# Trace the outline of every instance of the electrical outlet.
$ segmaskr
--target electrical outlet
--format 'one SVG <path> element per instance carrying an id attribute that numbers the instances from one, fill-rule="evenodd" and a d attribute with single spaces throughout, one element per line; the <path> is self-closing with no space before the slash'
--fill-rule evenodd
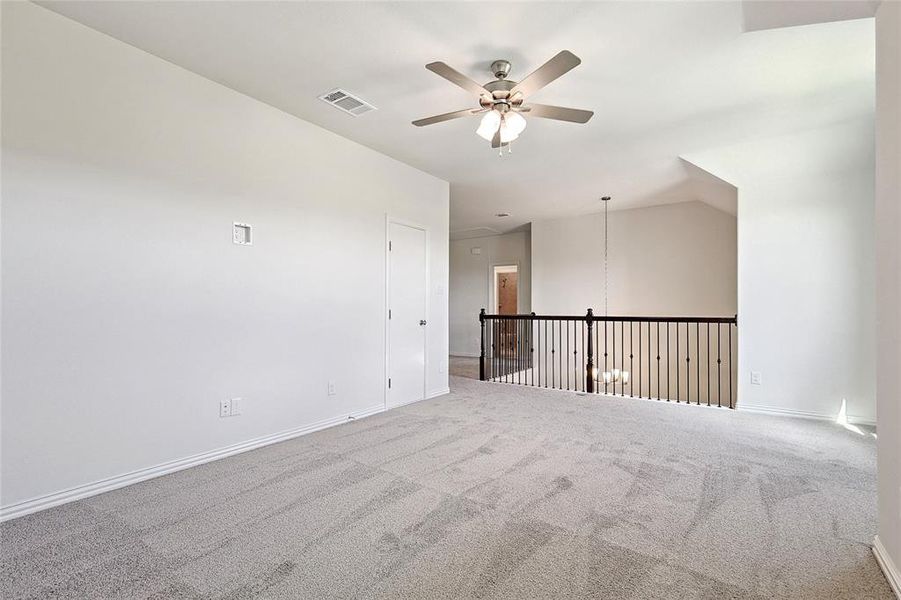
<path id="1" fill-rule="evenodd" d="M 242 414 L 241 409 L 242 411 L 242 404 L 243 402 L 242 398 L 232 398 L 230 401 L 230 416 L 238 416 Z"/>
<path id="2" fill-rule="evenodd" d="M 446 369 L 446 363 L 443 359 L 439 364 L 439 373 L 445 373 Z"/>
<path id="3" fill-rule="evenodd" d="M 225 399 L 220 401 L 219 406 L 219 417 L 227 417 L 231 415 L 231 399 Z"/>
<path id="4" fill-rule="evenodd" d="M 336 395 L 336 385 L 335 381 L 329 381 L 328 384 L 328 396 L 332 396 Z"/>
<path id="5" fill-rule="evenodd" d="M 752 371 L 751 374 L 751 384 L 756 385 L 761 385 L 762 383 L 762 377 L 761 372 L 757 371 Z"/>

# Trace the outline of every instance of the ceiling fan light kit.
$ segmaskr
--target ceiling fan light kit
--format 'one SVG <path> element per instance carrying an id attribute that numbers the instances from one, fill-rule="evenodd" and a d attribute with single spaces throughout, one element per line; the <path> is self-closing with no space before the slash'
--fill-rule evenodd
<path id="1" fill-rule="evenodd" d="M 413 125 L 420 127 L 450 120 L 479 114 L 483 115 L 476 133 L 502 152 L 503 147 L 510 149 L 511 142 L 517 139 L 528 125 L 525 115 L 584 124 L 594 115 L 591 111 L 531 103 L 524 104 L 525 97 L 538 90 L 580 64 L 581 60 L 569 51 L 563 50 L 519 83 L 506 79 L 512 66 L 508 60 L 496 60 L 491 63 L 491 71 L 496 79 L 482 86 L 442 62 L 429 63 L 426 68 L 460 87 L 477 95 L 480 108 L 460 110 L 414 121 Z"/>

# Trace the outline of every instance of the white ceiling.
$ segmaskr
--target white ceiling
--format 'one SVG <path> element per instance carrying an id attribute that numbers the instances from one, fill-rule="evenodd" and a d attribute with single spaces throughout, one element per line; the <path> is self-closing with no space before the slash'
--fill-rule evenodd
<path id="1" fill-rule="evenodd" d="M 872 113 L 874 76 L 873 21 L 869 19 L 742 33 L 747 18 L 741 2 L 519 3 L 106 2 L 54 1 L 40 4 L 172 62 L 451 182 L 451 227 L 459 238 L 480 227 L 505 232 L 539 218 L 598 211 L 600 195 L 613 195 L 616 209 L 697 199 L 734 212 L 734 190 L 679 159 L 683 155 L 754 138 L 810 128 Z M 475 134 L 477 116 L 416 129 L 411 120 L 476 105 L 474 97 L 423 68 L 426 63 L 441 60 L 483 83 L 493 79 L 487 69 L 492 59 L 507 58 L 514 64 L 510 77 L 516 81 L 564 48 L 582 57 L 583 64 L 534 95 L 534 101 L 594 110 L 595 116 L 586 126 L 532 118 L 510 155 L 500 158 Z M 355 119 L 316 99 L 335 86 L 349 89 L 380 109 Z M 512 215 L 504 220 L 493 216 L 501 211 Z M 781 25 L 773 14 L 769 26 Z"/>

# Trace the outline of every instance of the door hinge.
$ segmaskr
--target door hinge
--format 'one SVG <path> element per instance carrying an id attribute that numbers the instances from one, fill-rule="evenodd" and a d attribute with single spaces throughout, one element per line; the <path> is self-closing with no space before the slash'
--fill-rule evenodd
<path id="1" fill-rule="evenodd" d="M 388 381 L 388 388 L 391 389 L 391 378 L 389 378 Z"/>
<path id="2" fill-rule="evenodd" d="M 393 310 L 389 309 L 389 316 L 388 314 L 389 321 L 392 317 L 392 311 Z"/>
<path id="3" fill-rule="evenodd" d="M 389 251 L 392 251 L 392 241 L 389 240 Z"/>

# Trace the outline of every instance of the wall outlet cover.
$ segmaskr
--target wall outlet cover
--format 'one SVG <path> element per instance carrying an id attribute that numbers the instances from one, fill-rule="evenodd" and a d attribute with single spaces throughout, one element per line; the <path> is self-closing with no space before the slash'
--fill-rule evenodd
<path id="1" fill-rule="evenodd" d="M 252 245 L 252 225 L 245 223 L 233 222 L 233 243 L 240 245 Z"/>
<path id="2" fill-rule="evenodd" d="M 761 385 L 762 383 L 762 376 L 761 372 L 757 371 L 752 371 L 751 374 L 751 384 L 756 385 Z"/>
<path id="3" fill-rule="evenodd" d="M 219 406 L 219 417 L 227 417 L 231 415 L 231 399 L 225 399 L 220 401 Z"/>
<path id="4" fill-rule="evenodd" d="M 328 396 L 332 396 L 336 395 L 336 382 L 332 381 L 328 381 Z"/>

